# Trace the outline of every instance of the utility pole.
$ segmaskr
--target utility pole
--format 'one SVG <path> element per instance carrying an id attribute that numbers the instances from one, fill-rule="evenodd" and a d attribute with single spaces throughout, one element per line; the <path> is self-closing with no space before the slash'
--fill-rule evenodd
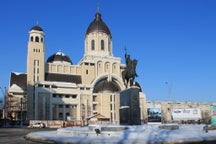
<path id="1" fill-rule="evenodd" d="M 164 83 L 167 85 L 168 91 L 168 100 L 169 108 L 170 120 L 172 120 L 172 104 L 171 100 L 172 88 L 172 84 L 173 86 L 172 82 L 171 85 L 167 82 Z M 170 103 L 169 104 L 169 102 L 170 102 Z"/>
<path id="2" fill-rule="evenodd" d="M 171 101 L 172 87 L 173 84 L 172 83 L 170 84 L 167 82 L 164 83 L 167 85 L 168 89 L 168 101 Z"/>

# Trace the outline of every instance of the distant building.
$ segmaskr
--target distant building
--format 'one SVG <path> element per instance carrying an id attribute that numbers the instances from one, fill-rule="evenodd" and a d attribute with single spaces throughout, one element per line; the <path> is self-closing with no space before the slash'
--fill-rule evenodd
<path id="1" fill-rule="evenodd" d="M 82 120 L 99 114 L 104 116 L 103 118 L 112 122 L 119 122 L 119 92 L 125 89 L 125 88 L 121 73 L 126 65 L 121 63 L 121 58 L 113 56 L 112 37 L 110 29 L 103 21 L 100 13 L 97 12 L 93 21 L 89 25 L 85 34 L 85 41 L 84 55 L 78 64 L 74 64 L 71 58 L 67 55 L 60 51 L 56 52 L 45 60 L 45 55 L 46 51 L 45 46 L 45 34 L 42 28 L 38 24 L 30 29 L 29 34 L 27 58 L 27 73 L 18 73 L 12 72 L 10 79 L 10 87 L 8 90 L 7 102 L 8 100 L 8 113 L 10 118 L 16 120 L 20 119 L 25 120 Z M 141 116 L 144 120 L 145 107 L 146 101 L 145 96 L 138 82 L 137 85 L 140 89 L 140 98 Z"/>
<path id="2" fill-rule="evenodd" d="M 170 102 L 160 101 L 147 101 L 146 105 L 147 109 L 149 107 L 156 107 L 160 106 L 162 115 L 162 121 L 167 122 L 165 121 L 169 121 L 173 120 L 170 118 L 172 118 L 171 114 L 173 110 L 182 109 L 187 109 L 185 110 L 194 109 L 198 109 L 198 112 L 200 109 L 201 115 L 201 122 L 205 123 L 209 123 L 211 118 L 211 111 L 210 107 L 211 105 L 215 105 L 216 103 L 197 102 L 176 102 L 168 101 Z M 190 120 L 194 120 L 193 118 L 184 119 L 187 121 Z M 182 120 L 184 120 L 183 118 Z"/>

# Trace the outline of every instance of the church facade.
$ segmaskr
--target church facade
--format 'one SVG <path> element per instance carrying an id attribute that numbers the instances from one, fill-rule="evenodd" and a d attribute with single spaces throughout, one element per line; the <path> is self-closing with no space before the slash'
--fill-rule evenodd
<path id="1" fill-rule="evenodd" d="M 84 40 L 85 44 L 83 57 L 78 64 L 73 64 L 73 63 L 69 56 L 60 51 L 56 52 L 45 60 L 45 38 L 43 29 L 38 24 L 30 29 L 29 34 L 27 58 L 27 73 L 19 74 L 15 73 L 11 73 L 10 83 L 10 87 L 8 90 L 8 100 L 16 97 L 18 102 L 22 104 L 21 112 L 16 113 L 16 110 L 11 111 L 11 117 L 21 117 L 30 120 L 83 120 L 94 115 L 99 114 L 103 116 L 111 122 L 115 122 L 119 123 L 119 110 L 120 92 L 126 89 L 126 87 L 122 79 L 122 71 L 125 69 L 126 65 L 121 63 L 121 58 L 114 56 L 112 46 L 112 35 L 110 30 L 103 20 L 100 13 L 96 12 L 94 20 L 89 25 L 86 31 Z M 139 84 L 137 82 L 136 86 L 138 86 L 140 90 L 140 97 L 141 119 L 144 119 L 146 112 L 146 99 Z"/>

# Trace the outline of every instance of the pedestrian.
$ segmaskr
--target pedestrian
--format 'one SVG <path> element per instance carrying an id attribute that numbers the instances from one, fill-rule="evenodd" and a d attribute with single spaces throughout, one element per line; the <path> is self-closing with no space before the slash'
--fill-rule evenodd
<path id="1" fill-rule="evenodd" d="M 206 124 L 203 128 L 203 132 L 204 130 L 207 134 L 208 130 L 208 124 Z"/>

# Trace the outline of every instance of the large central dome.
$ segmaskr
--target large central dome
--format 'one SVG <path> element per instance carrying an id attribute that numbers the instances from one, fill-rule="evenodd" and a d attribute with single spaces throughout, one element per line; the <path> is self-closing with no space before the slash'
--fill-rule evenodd
<path id="1" fill-rule="evenodd" d="M 112 37 L 111 34 L 111 33 L 108 27 L 103 21 L 101 17 L 101 15 L 98 11 L 95 15 L 95 17 L 94 21 L 90 23 L 89 27 L 87 28 L 86 35 L 93 32 L 101 32 L 105 33 L 111 37 Z"/>

